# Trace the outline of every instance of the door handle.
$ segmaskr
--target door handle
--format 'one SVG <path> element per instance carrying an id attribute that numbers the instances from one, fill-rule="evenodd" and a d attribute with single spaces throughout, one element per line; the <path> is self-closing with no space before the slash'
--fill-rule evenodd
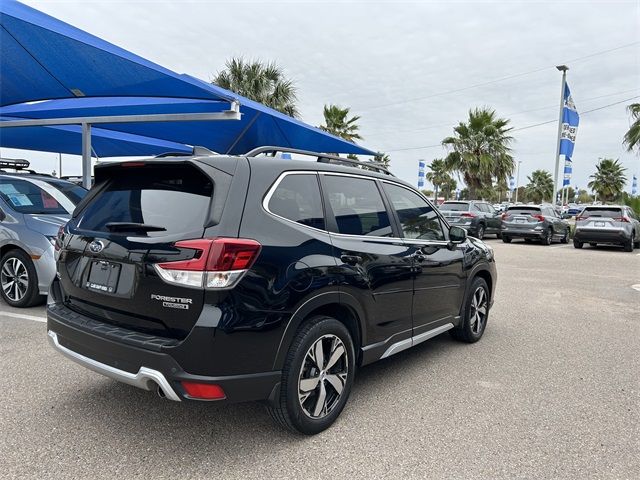
<path id="1" fill-rule="evenodd" d="M 358 264 L 362 262 L 362 257 L 356 255 L 352 255 L 343 254 L 340 258 L 342 262 L 346 263 L 344 264 L 354 265 Z"/>

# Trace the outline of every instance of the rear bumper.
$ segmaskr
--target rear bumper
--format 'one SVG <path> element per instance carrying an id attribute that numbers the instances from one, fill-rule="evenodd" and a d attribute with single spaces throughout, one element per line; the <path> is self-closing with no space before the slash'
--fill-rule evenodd
<path id="1" fill-rule="evenodd" d="M 591 229 L 577 228 L 574 234 L 574 239 L 584 243 L 623 243 L 628 242 L 631 237 L 631 232 L 621 229 Z"/>
<path id="2" fill-rule="evenodd" d="M 504 228 L 504 226 L 501 230 L 502 237 L 517 238 L 542 239 L 544 236 L 544 230 L 540 229 L 522 229 Z"/>
<path id="3" fill-rule="evenodd" d="M 217 401 L 235 402 L 269 400 L 274 398 L 278 389 L 281 376 L 281 371 L 271 371 L 240 375 L 220 376 L 193 375 L 183 369 L 170 353 L 172 347 L 154 346 L 153 350 L 125 343 L 121 339 L 109 338 L 103 335 L 94 326 L 90 331 L 82 328 L 82 319 L 78 320 L 79 314 L 59 304 L 54 304 L 47 307 L 47 327 L 49 341 L 55 349 L 75 362 L 98 373 L 130 385 L 147 390 L 152 390 L 160 387 L 165 396 L 172 400 L 192 399 L 186 393 L 180 381 L 200 382 L 219 385 L 225 393 L 225 398 Z M 199 356 L 198 351 L 193 351 L 192 356 Z M 87 323 L 96 321 L 87 317 Z M 145 341 L 151 347 L 154 342 Z M 74 320 L 64 318 L 68 316 Z"/>

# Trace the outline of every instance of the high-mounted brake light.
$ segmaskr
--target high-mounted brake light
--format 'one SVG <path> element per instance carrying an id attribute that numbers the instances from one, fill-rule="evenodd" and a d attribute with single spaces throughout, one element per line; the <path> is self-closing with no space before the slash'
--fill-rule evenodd
<path id="1" fill-rule="evenodd" d="M 249 239 L 221 238 L 213 239 L 196 239 L 176 242 L 174 247 L 196 250 L 193 259 L 159 263 L 154 265 L 157 272 L 166 282 L 192 287 L 213 289 L 233 287 L 253 264 L 260 252 L 262 246 L 257 241 Z"/>

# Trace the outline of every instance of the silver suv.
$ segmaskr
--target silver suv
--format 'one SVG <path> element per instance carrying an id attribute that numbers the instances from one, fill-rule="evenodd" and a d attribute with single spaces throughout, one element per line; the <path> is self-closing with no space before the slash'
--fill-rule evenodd
<path id="1" fill-rule="evenodd" d="M 15 307 L 28 307 L 43 301 L 55 274 L 54 245 L 59 228 L 67 222 L 76 205 L 86 194 L 87 190 L 75 184 L 51 176 L 26 173 L 0 174 L 0 294 L 6 303 Z"/>
<path id="2" fill-rule="evenodd" d="M 576 227 L 574 237 L 574 248 L 582 248 L 584 243 L 589 243 L 593 248 L 600 244 L 611 244 L 622 245 L 627 252 L 632 252 L 634 248 L 640 248 L 640 222 L 635 212 L 629 206 L 611 205 L 604 205 L 600 206 L 587 206 L 576 219 Z"/>

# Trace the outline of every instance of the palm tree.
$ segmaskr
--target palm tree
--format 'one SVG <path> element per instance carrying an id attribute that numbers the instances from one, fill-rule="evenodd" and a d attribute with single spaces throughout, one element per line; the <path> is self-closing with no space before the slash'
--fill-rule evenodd
<path id="1" fill-rule="evenodd" d="M 376 152 L 378 153 L 374 156 L 373 161 L 380 164 L 384 167 L 388 169 L 390 165 L 391 160 L 388 154 L 381 152 Z"/>
<path id="2" fill-rule="evenodd" d="M 551 199 L 553 192 L 553 179 L 551 173 L 545 170 L 535 170 L 527 178 L 529 182 L 526 187 L 527 197 L 533 201 L 539 203 L 547 199 Z"/>
<path id="3" fill-rule="evenodd" d="M 318 128 L 351 142 L 355 140 L 362 139 L 358 132 L 359 128 L 357 121 L 361 118 L 358 116 L 354 116 L 348 119 L 350 108 L 342 108 L 336 105 L 325 105 L 323 113 L 325 123 Z"/>
<path id="4" fill-rule="evenodd" d="M 456 172 L 462 176 L 469 190 L 470 197 L 474 199 L 478 190 L 484 187 L 491 187 L 494 179 L 499 182 L 506 179 L 514 171 L 514 161 L 511 155 L 510 143 L 514 140 L 508 133 L 511 129 L 508 119 L 498 118 L 495 110 L 486 107 L 469 110 L 469 118 L 467 122 L 460 122 L 454 129 L 454 135 L 443 139 L 442 144 L 451 151 L 445 159 L 448 170 Z"/>
<path id="5" fill-rule="evenodd" d="M 441 185 L 442 190 L 445 200 L 449 200 L 455 191 L 457 187 L 457 183 L 455 179 L 450 176 L 449 175 L 449 179 Z"/>
<path id="6" fill-rule="evenodd" d="M 425 178 L 429 181 L 434 185 L 434 194 L 435 200 L 437 203 L 438 193 L 439 187 L 440 187 L 450 182 L 452 179 L 448 172 L 448 170 L 444 159 L 434 159 L 428 167 L 431 170 L 425 174 Z"/>
<path id="7" fill-rule="evenodd" d="M 224 70 L 218 72 L 212 83 L 232 91 L 293 117 L 300 117 L 296 105 L 297 97 L 296 88 L 291 80 L 285 78 L 283 71 L 274 62 L 246 61 L 242 58 L 232 58 L 226 62 Z"/>
<path id="8" fill-rule="evenodd" d="M 634 120 L 629 129 L 626 133 L 624 137 L 624 143 L 631 152 L 635 147 L 640 155 L 640 103 L 635 103 L 628 106 L 628 110 Z"/>
<path id="9" fill-rule="evenodd" d="M 590 176 L 593 180 L 588 183 L 588 187 L 597 193 L 599 201 L 612 201 L 620 196 L 627 181 L 625 174 L 626 168 L 622 167 L 617 159 L 601 158 L 599 162 L 596 166 L 596 173 Z"/>

